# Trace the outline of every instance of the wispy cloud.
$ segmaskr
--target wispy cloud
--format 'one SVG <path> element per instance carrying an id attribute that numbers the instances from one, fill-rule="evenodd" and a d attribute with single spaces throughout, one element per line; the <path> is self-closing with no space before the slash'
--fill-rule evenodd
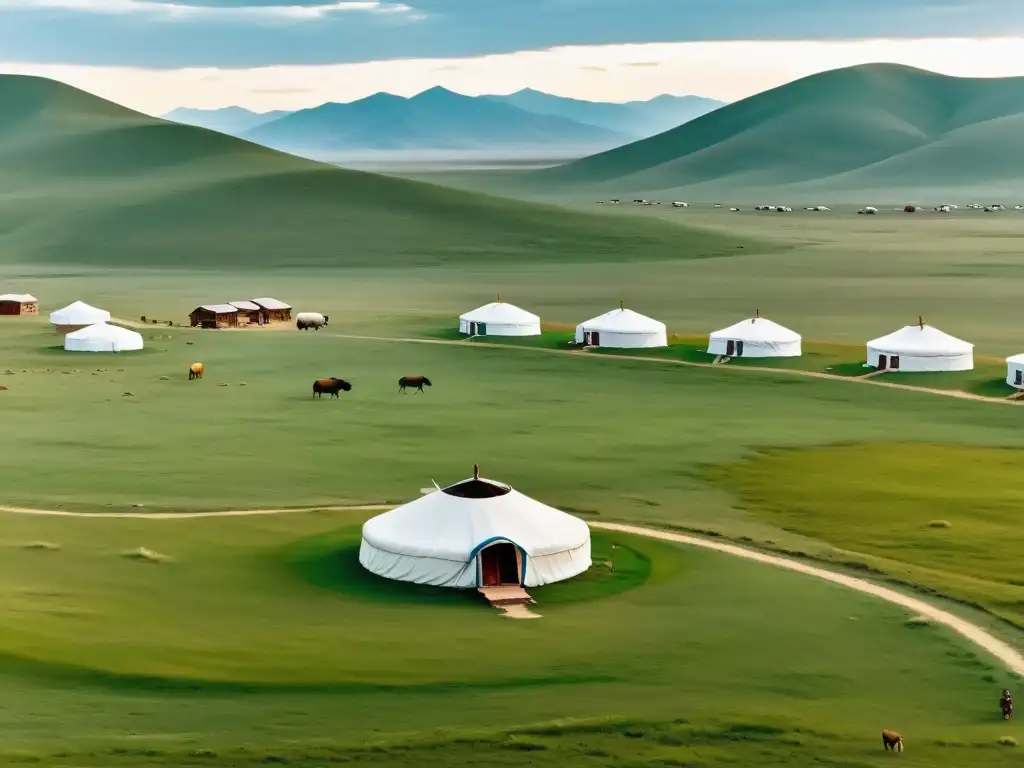
<path id="1" fill-rule="evenodd" d="M 331 101 L 351 101 L 381 90 L 407 97 L 438 84 L 469 95 L 512 92 L 527 86 L 564 96 L 603 101 L 624 101 L 649 98 L 665 93 L 702 95 L 731 101 L 822 70 L 873 62 L 901 63 L 952 75 L 982 77 L 1024 75 L 1024 37 L 979 39 L 861 40 L 840 42 L 800 41 L 745 41 L 564 47 L 466 58 L 414 58 L 331 65 L 286 65 L 244 68 L 198 67 L 167 69 L 0 62 L 0 72 L 40 75 L 59 80 L 153 115 L 181 106 L 204 108 L 238 105 L 262 112 L 277 109 L 297 109 Z M 635 67 L 636 62 L 658 62 L 658 67 Z"/>
<path id="2" fill-rule="evenodd" d="M 63 0 L 0 0 L 0 9 L 13 9 L 36 10 L 47 9 L 107 15 L 120 15 L 141 14 L 168 19 L 186 19 L 200 17 L 219 17 L 263 19 L 272 18 L 299 20 L 316 20 L 333 15 L 347 13 L 391 14 L 404 14 L 417 17 L 422 16 L 406 3 L 384 0 L 339 0 L 310 4 L 290 4 L 285 1 L 278 4 L 261 4 L 228 6 L 176 0 Z"/>

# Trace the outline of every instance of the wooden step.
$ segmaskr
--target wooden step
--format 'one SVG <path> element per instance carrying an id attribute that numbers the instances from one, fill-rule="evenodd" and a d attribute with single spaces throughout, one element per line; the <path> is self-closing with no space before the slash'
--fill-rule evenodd
<path id="1" fill-rule="evenodd" d="M 516 585 L 509 585 L 505 586 L 483 587 L 478 588 L 478 592 L 493 606 L 498 606 L 520 604 L 534 604 L 535 600 L 529 595 L 523 587 Z"/>

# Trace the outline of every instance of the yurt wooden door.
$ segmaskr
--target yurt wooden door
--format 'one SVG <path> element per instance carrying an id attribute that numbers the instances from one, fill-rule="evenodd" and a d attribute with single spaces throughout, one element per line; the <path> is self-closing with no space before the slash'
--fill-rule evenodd
<path id="1" fill-rule="evenodd" d="M 498 542 L 487 547 L 480 551 L 481 587 L 488 587 L 508 585 L 520 585 L 519 551 L 515 545 L 508 542 Z"/>
<path id="2" fill-rule="evenodd" d="M 585 342 L 587 346 L 599 346 L 600 342 L 600 332 L 586 332 L 585 337 Z"/>
<path id="3" fill-rule="evenodd" d="M 876 368 L 879 371 L 883 371 L 887 369 L 888 365 L 888 359 L 886 355 L 879 354 L 878 358 L 878 362 Z"/>

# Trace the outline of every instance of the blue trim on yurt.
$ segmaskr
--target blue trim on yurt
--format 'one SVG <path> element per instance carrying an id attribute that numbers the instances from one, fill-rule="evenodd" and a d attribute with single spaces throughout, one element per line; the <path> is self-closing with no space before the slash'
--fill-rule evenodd
<path id="1" fill-rule="evenodd" d="M 470 559 L 476 561 L 477 581 L 477 586 L 480 587 L 482 578 L 481 565 L 478 557 L 481 550 L 495 543 L 504 542 L 512 544 L 520 552 L 522 560 L 521 578 L 520 583 L 525 584 L 528 561 L 528 556 L 524 548 L 513 540 L 507 537 L 499 536 L 495 536 L 485 540 L 476 546 L 470 553 Z"/>

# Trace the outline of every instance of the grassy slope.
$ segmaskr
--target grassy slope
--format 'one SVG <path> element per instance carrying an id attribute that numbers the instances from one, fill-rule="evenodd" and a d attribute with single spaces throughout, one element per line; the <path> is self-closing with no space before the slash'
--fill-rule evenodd
<path id="1" fill-rule="evenodd" d="M 714 470 L 711 476 L 734 491 L 745 508 L 790 531 L 830 541 L 837 547 L 908 565 L 905 578 L 972 600 L 1024 626 L 1024 568 L 1019 556 L 1024 546 L 1018 512 L 1024 488 L 1021 482 L 1024 454 L 1008 450 L 882 443 L 775 452 Z"/>
<path id="2" fill-rule="evenodd" d="M 147 118 L 54 82 L 7 75 L 0 79 L 0 98 L 6 105 L 0 124 L 0 179 L 7 191 L 0 199 L 0 252 L 4 261 L 67 264 L 235 268 L 374 265 L 391 266 L 461 262 L 595 261 L 628 258 L 639 250 L 649 257 L 672 259 L 728 253 L 736 248 L 731 238 L 651 224 L 626 223 L 544 206 L 507 201 L 377 175 L 346 171 L 287 156 L 217 133 Z"/>
<path id="3" fill-rule="evenodd" d="M 715 530 L 802 549 L 811 538 L 867 555 L 878 554 L 823 535 L 792 539 L 757 515 L 731 509 L 730 498 L 705 483 L 705 466 L 734 462 L 754 452 L 776 447 L 807 448 L 822 444 L 900 440 L 1022 447 L 1010 408 L 866 386 L 766 374 L 672 367 L 614 358 L 569 358 L 510 350 L 380 342 L 352 342 L 321 334 L 155 331 L 147 354 L 106 359 L 74 357 L 44 348 L 53 334 L 30 327 L 5 339 L 5 357 L 22 363 L 6 381 L 7 425 L 21 437 L 18 451 L 0 469 L 5 504 L 85 509 L 197 510 L 403 501 L 431 480 L 455 480 L 475 462 L 552 504 L 603 517 Z M 348 378 L 355 386 L 341 401 L 311 401 L 309 381 L 324 374 Z M 427 373 L 436 385 L 425 395 L 395 395 L 395 380 L 410 371 Z M 923 574 L 917 581 L 991 607 L 983 592 Z M 1024 624 L 1011 605 L 1022 588 L 1013 586 L 993 611 Z M 187 382 L 187 365 L 198 358 L 207 365 L 206 380 Z M 881 569 L 895 578 L 907 578 L 898 557 Z M 955 498 L 964 478 L 950 477 L 949 495 Z M 827 546 L 813 553 L 834 558 Z"/>
<path id="4" fill-rule="evenodd" d="M 814 75 L 732 104 L 669 132 L 533 175 L 538 184 L 598 184 L 621 191 L 691 188 L 708 192 L 752 188 L 823 192 L 882 189 L 897 180 L 902 188 L 917 186 L 950 189 L 1013 181 L 1024 165 L 1024 156 L 1010 139 L 1024 109 L 1024 79 L 1010 78 L 1001 80 L 952 78 L 894 65 L 866 65 Z"/>
<path id="5" fill-rule="evenodd" d="M 824 756 L 875 766 L 878 723 L 900 725 L 923 766 L 957 765 L 966 755 L 985 755 L 988 765 L 1011 764 L 995 743 L 1008 729 L 991 716 L 991 690 L 1004 683 L 1003 675 L 937 630 L 911 628 L 902 611 L 803 577 L 717 555 L 619 536 L 596 541 L 618 564 L 648 560 L 653 568 L 644 582 L 617 596 L 573 602 L 548 601 L 539 590 L 541 621 L 514 623 L 470 602 L 437 600 L 427 604 L 392 587 L 385 600 L 352 562 L 329 574 L 316 562 L 325 553 L 354 558 L 345 542 L 357 529 L 338 530 L 352 516 L 320 514 L 272 518 L 166 522 L 0 518 L 3 545 L 0 648 L 16 654 L 0 657 L 0 720 L 6 732 L 3 753 L 40 759 L 47 765 L 154 765 L 366 761 L 381 765 L 463 765 L 482 760 L 523 764 L 517 743 L 539 743 L 535 757 L 559 765 L 664 765 L 667 759 L 717 765 L 739 758 L 808 766 Z M 142 544 L 175 558 L 160 564 L 123 559 L 118 552 Z M 570 724 L 578 717 L 611 721 L 592 735 Z M 146 671 L 171 676 L 161 683 L 123 676 Z M 814 621 L 792 621 L 788 612 L 795 603 Z M 23 546 L 38 539 L 62 546 L 48 551 Z M 374 742 L 384 747 L 368 754 L 357 747 Z M 103 676 L 87 669 L 97 666 L 120 674 Z M 550 724 L 532 734 L 522 733 L 530 724 Z M 195 677 L 229 678 L 218 686 Z M 60 738 L 43 725 L 60 722 Z M 277 680 L 275 688 L 251 681 Z"/>

